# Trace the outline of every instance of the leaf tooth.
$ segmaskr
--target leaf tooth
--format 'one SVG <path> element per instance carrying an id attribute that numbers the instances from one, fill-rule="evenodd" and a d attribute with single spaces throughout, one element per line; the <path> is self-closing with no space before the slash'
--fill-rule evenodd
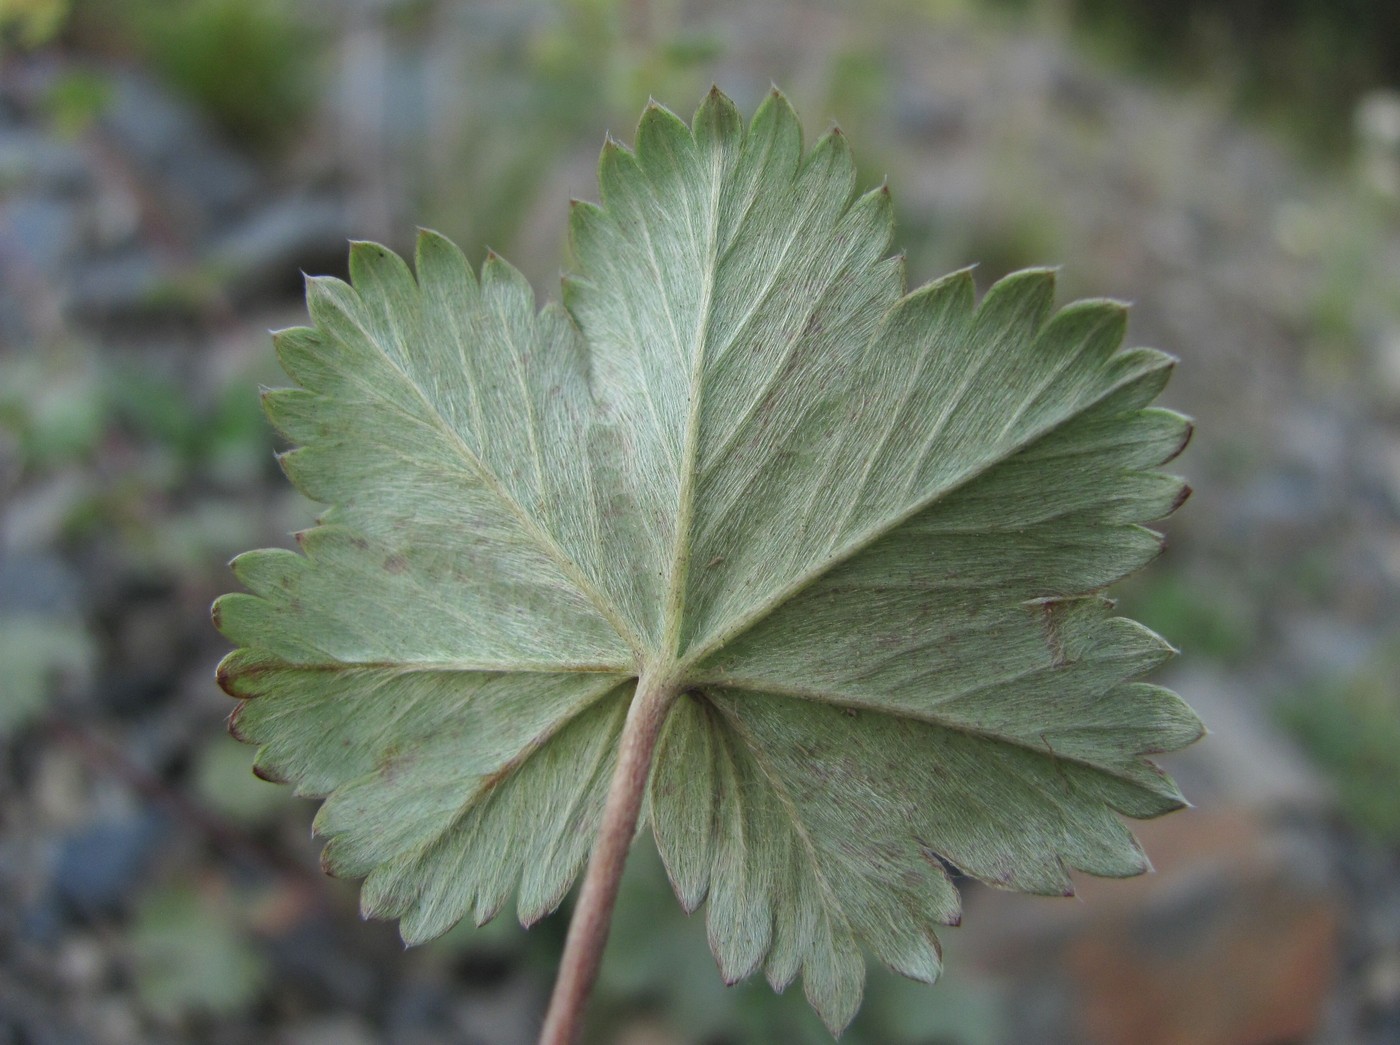
<path id="1" fill-rule="evenodd" d="M 282 436 L 293 443 L 304 444 L 315 438 L 320 432 L 321 421 L 319 407 L 322 399 L 314 393 L 302 388 L 265 388 L 260 391 L 260 402 L 265 415 Z"/>
<path id="2" fill-rule="evenodd" d="M 806 875 L 798 860 L 796 850 L 788 843 L 786 867 L 779 870 L 780 880 L 793 883 L 791 887 L 775 889 L 773 941 L 764 967 L 765 976 L 774 990 L 781 992 L 793 981 L 801 969 L 804 957 L 812 946 L 817 911 L 814 905 L 807 901 L 809 897 L 808 887 L 799 888 L 797 884 Z"/>
<path id="3" fill-rule="evenodd" d="M 325 357 L 326 345 L 317 330 L 305 326 L 288 328 L 273 332 L 272 336 L 274 348 L 280 364 L 289 377 L 303 388 L 313 391 L 321 391 L 334 383 L 337 376 Z M 308 277 L 308 294 L 311 281 Z"/>
<path id="4" fill-rule="evenodd" d="M 318 466 L 318 458 L 322 456 L 309 447 L 297 447 L 274 454 L 274 459 L 290 483 L 300 492 L 311 499 L 329 504 L 334 498 L 333 490 L 322 486 L 326 469 Z"/>
<path id="5" fill-rule="evenodd" d="M 479 926 L 491 921 L 504 909 L 518 885 L 521 869 L 519 856 L 512 854 L 490 863 L 477 878 L 471 896 L 469 909 L 474 922 Z M 522 840 L 517 840 L 517 853 Z"/>
<path id="6" fill-rule="evenodd" d="M 270 607 L 265 600 L 247 593 L 235 592 L 218 597 L 212 608 L 211 614 L 215 627 L 229 640 L 240 646 L 252 647 L 265 644 L 261 640 L 270 620 Z M 232 679 L 234 668 L 243 666 L 243 659 L 233 660 L 226 659 L 224 669 L 226 678 Z"/>
<path id="7" fill-rule="evenodd" d="M 494 251 L 489 251 L 482 268 L 480 284 L 480 291 L 486 307 L 494 309 L 502 315 L 529 315 L 533 323 L 538 321 L 534 291 L 528 280 L 520 270 Z"/>
<path id="8" fill-rule="evenodd" d="M 260 549 L 239 554 L 228 564 L 236 578 L 255 595 L 266 596 L 289 590 L 305 574 L 308 564 L 304 557 L 286 549 Z"/>
<path id="9" fill-rule="evenodd" d="M 803 965 L 803 984 L 805 997 L 834 1036 L 839 1036 L 848 1025 L 858 1010 L 862 999 L 865 976 L 864 962 L 858 946 L 847 932 L 836 934 L 824 918 L 826 940 L 818 939 Z"/>
<path id="10" fill-rule="evenodd" d="M 239 704 L 229 716 L 226 723 L 229 734 L 236 740 L 243 743 L 249 742 L 248 737 L 244 734 L 239 725 L 239 720 L 244 710 L 248 704 L 244 702 Z"/>
<path id="11" fill-rule="evenodd" d="M 1134 347 L 1120 351 L 1110 358 L 1108 366 L 1113 384 L 1118 386 L 1110 395 L 1116 403 L 1121 393 L 1121 410 L 1128 410 L 1145 407 L 1162 392 L 1177 362 L 1176 358 L 1160 350 L 1143 347 Z"/>
<path id="12" fill-rule="evenodd" d="M 696 141 L 703 147 L 716 148 L 741 143 L 744 133 L 744 124 L 741 115 L 732 100 L 719 89 L 717 85 L 713 85 L 696 112 L 692 124 Z"/>
<path id="13" fill-rule="evenodd" d="M 897 950 L 891 950 L 888 946 L 881 948 L 877 955 L 882 962 L 894 971 L 910 979 L 927 984 L 934 984 L 942 973 L 942 951 L 940 942 L 931 930 L 911 927 L 912 931 L 901 932 L 899 941 L 903 946 Z"/>
<path id="14" fill-rule="evenodd" d="M 709 944 L 727 984 L 737 983 L 757 970 L 770 948 L 773 930 L 773 913 L 766 876 L 774 869 L 753 858 L 750 850 L 759 844 L 750 808 L 762 792 L 741 778 L 740 768 L 724 734 L 716 735 L 717 803 L 716 854 L 711 876 L 707 921 Z"/>
<path id="15" fill-rule="evenodd" d="M 853 157 L 848 140 L 839 127 L 834 127 L 815 143 L 811 151 L 802 161 L 799 167 L 799 183 L 809 178 L 816 180 L 811 190 L 844 199 L 850 196 L 854 190 L 857 174 Z"/>
<path id="16" fill-rule="evenodd" d="M 640 167 L 654 179 L 659 175 L 669 178 L 677 177 L 695 164 L 696 140 L 687 124 L 667 108 L 653 100 L 644 110 L 635 137 L 635 156 Z"/>
<path id="17" fill-rule="evenodd" d="M 858 242 L 865 247 L 864 256 L 858 258 L 857 263 L 874 264 L 889 251 L 894 232 L 893 204 L 888 189 L 882 186 L 864 193 L 854 199 L 840 220 L 840 235 L 859 237 Z"/>
<path id="18" fill-rule="evenodd" d="M 1044 324 L 1050 313 L 1055 293 L 1056 269 L 1041 267 L 1014 272 L 997 281 L 983 298 L 973 318 L 975 336 L 994 339 L 1033 336 Z"/>
<path id="19" fill-rule="evenodd" d="M 417 900 L 421 875 L 416 860 L 406 856 L 380 865 L 366 877 L 361 888 L 360 901 L 361 916 L 366 919 L 390 919 L 402 917 Z"/>
<path id="20" fill-rule="evenodd" d="M 632 192 L 632 184 L 641 174 L 636 156 L 620 142 L 609 136 L 602 149 L 599 162 L 599 188 L 603 206 L 609 210 Z"/>
<path id="21" fill-rule="evenodd" d="M 401 916 L 400 933 L 406 945 L 415 946 L 436 938 L 449 930 L 473 909 L 470 884 L 463 876 L 462 861 L 442 858 L 436 846 L 428 859 L 450 865 L 426 872 L 429 878 L 428 887 L 420 892 L 411 910 Z M 490 918 L 500 909 L 501 904 L 497 904 L 491 913 Z"/>
<path id="22" fill-rule="evenodd" d="M 1106 361 L 1121 345 L 1127 328 L 1128 310 L 1126 303 L 1110 299 L 1099 298 L 1081 300 L 1070 303 L 1050 317 L 1038 334 L 1034 350 L 1036 362 L 1042 362 L 1043 357 L 1062 357 L 1071 363 L 1066 368 L 1066 378 L 1088 371 L 1100 372 Z M 1043 398 L 1049 395 L 1053 385 L 1040 393 Z"/>
<path id="23" fill-rule="evenodd" d="M 648 792 L 652 813 L 652 828 L 657 848 L 675 894 L 687 914 L 694 913 L 709 892 L 711 868 L 715 859 L 714 822 L 717 816 L 714 781 L 715 755 L 712 729 L 697 698 L 685 695 L 672 707 L 657 746 Z"/>
<path id="24" fill-rule="evenodd" d="M 426 295 L 436 288 L 450 292 L 454 290 L 467 297 L 468 302 L 474 298 L 477 285 L 476 277 L 463 252 L 453 242 L 434 230 L 420 227 L 415 244 L 414 267 L 418 283 Z"/>
<path id="25" fill-rule="evenodd" d="M 417 287 L 413 276 L 406 263 L 399 255 L 382 244 L 365 240 L 355 240 L 350 243 L 349 268 L 352 284 L 363 301 L 375 300 L 382 306 L 399 307 L 412 302 L 416 298 Z"/>
<path id="26" fill-rule="evenodd" d="M 355 319 L 360 306 L 359 296 L 350 284 L 334 276 L 308 276 L 305 281 L 308 311 L 315 324 L 318 333 L 337 328 L 340 317 Z"/>
<path id="27" fill-rule="evenodd" d="M 745 143 L 745 155 L 766 155 L 766 164 L 781 184 L 786 184 L 798 169 L 802 161 L 803 147 L 803 129 L 800 121 L 785 96 L 775 88 L 769 93 L 752 118 Z"/>

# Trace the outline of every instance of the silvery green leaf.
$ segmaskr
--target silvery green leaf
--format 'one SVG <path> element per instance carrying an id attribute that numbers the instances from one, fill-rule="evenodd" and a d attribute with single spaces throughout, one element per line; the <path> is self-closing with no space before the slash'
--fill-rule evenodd
<path id="1" fill-rule="evenodd" d="M 684 687 L 662 728 L 645 813 L 681 904 L 706 907 L 709 939 L 726 981 L 762 971 L 779 990 L 801 974 L 808 998 L 834 1031 L 859 1007 L 866 951 L 907 976 L 932 981 L 941 967 L 935 927 L 958 923 L 960 903 L 949 869 L 1010 889 L 1066 895 L 1072 868 L 1107 877 L 1140 874 L 1148 861 L 1117 814 L 1150 818 L 1183 805 L 1176 786 L 1145 757 L 1191 743 L 1202 727 L 1176 695 L 1140 679 L 1172 652 L 1155 634 L 1114 614 L 1102 590 L 1157 555 L 1161 539 L 1143 526 L 1180 505 L 1185 484 L 1153 469 L 1177 455 L 1191 431 L 1186 418 L 1151 406 L 1173 362 L 1152 349 L 1121 349 L 1125 310 L 1113 301 L 1080 301 L 1056 311 L 1051 271 L 1014 273 L 977 300 L 967 271 L 908 291 L 884 187 L 858 196 L 848 143 L 834 130 L 805 151 L 798 119 L 775 91 L 746 127 L 729 99 L 712 91 L 688 126 L 659 105 L 647 108 L 632 151 L 610 141 L 600 163 L 601 205 L 575 203 L 570 226 L 577 265 L 561 304 L 539 310 L 524 278 L 493 255 L 478 276 L 447 240 L 423 232 L 413 268 L 377 244 L 354 245 L 350 281 L 309 280 L 310 327 L 280 332 L 276 348 L 296 387 L 266 393 L 267 413 L 296 448 L 282 462 L 296 486 L 330 507 L 296 552 L 260 550 L 234 560 L 247 592 L 216 603 L 218 626 L 237 644 L 218 674 L 239 705 L 233 731 L 259 746 L 259 771 L 326 800 L 317 821 L 330 871 L 364 877 L 364 912 L 399 919 L 408 942 L 433 938 L 464 917 L 484 923 L 513 900 L 527 925 L 558 905 L 586 860 L 638 675 L 659 672 Z"/>

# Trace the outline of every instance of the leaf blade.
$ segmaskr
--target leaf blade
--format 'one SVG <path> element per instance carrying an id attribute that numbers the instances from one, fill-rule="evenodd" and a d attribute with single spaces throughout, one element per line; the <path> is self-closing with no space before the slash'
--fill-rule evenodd
<path id="1" fill-rule="evenodd" d="M 247 593 L 220 599 L 215 621 L 240 647 L 220 665 L 220 683 L 243 701 L 232 728 L 262 746 L 258 771 L 328 798 L 318 819 L 331 870 L 365 876 L 365 912 L 402 919 L 406 940 L 428 939 L 460 918 L 490 919 L 514 893 L 527 924 L 561 901 L 595 832 L 634 680 L 646 673 L 676 693 L 647 782 L 646 813 L 677 896 L 688 911 L 706 903 L 709 940 L 727 982 L 762 970 L 778 990 L 801 973 L 808 998 L 834 1032 L 851 1020 L 863 992 L 863 947 L 906 976 L 932 981 L 942 962 L 934 929 L 960 917 L 950 867 L 1003 887 L 1060 895 L 1071 867 L 1099 875 L 1140 874 L 1147 860 L 1118 816 L 1160 816 L 1185 800 L 1147 756 L 1191 743 L 1203 728 L 1176 695 L 1140 680 L 1174 651 L 1149 631 L 1113 615 L 1102 589 L 1156 557 L 1162 540 L 1145 525 L 1176 510 L 1189 489 L 1158 471 L 1190 438 L 1189 420 L 1151 406 L 1174 362 L 1153 349 L 1122 349 L 1124 306 L 1094 299 L 1054 310 L 1054 272 L 1016 272 L 977 300 L 966 270 L 908 292 L 885 187 L 859 195 L 847 139 L 834 130 L 805 151 L 798 118 L 775 91 L 747 124 L 716 89 L 688 125 L 656 104 L 644 112 L 633 151 L 609 140 L 598 165 L 602 205 L 574 204 L 569 225 L 578 271 L 565 281 L 565 306 L 538 310 L 522 276 L 492 254 L 477 277 L 455 246 L 422 233 L 413 268 L 373 243 L 352 247 L 351 282 L 308 281 L 312 327 L 279 333 L 277 350 L 298 388 L 265 394 L 268 416 L 297 447 L 281 459 L 295 485 L 330 506 L 297 553 L 257 552 L 234 561 Z"/>

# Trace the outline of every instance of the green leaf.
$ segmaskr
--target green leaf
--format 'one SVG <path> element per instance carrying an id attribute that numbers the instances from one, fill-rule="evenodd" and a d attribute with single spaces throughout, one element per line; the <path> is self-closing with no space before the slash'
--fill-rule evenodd
<path id="1" fill-rule="evenodd" d="M 267 981 L 266 961 L 238 920 L 232 899 L 217 893 L 203 893 L 187 885 L 176 885 L 150 894 L 139 908 L 131 936 L 134 982 L 138 994 L 148 1011 L 169 1022 L 190 1014 L 229 1015 L 249 1006 Z"/>
<path id="2" fill-rule="evenodd" d="M 80 621 L 61 616 L 26 612 L 0 613 L 0 663 L 3 667 L 4 692 L 0 699 L 0 739 L 6 738 L 26 725 L 43 710 L 57 681 L 64 675 L 86 680 L 91 674 L 96 655 L 93 640 Z"/>
<path id="3" fill-rule="evenodd" d="M 1101 590 L 1157 555 L 1161 539 L 1141 524 L 1172 512 L 1187 493 L 1182 481 L 1152 471 L 1185 445 L 1188 420 L 1150 406 L 1173 362 L 1156 350 L 1121 350 L 1123 306 L 1090 300 L 1053 311 L 1053 273 L 1029 270 L 1003 279 L 978 303 L 967 271 L 907 293 L 885 188 L 854 196 L 855 170 L 844 136 L 833 130 L 804 154 L 798 119 L 775 91 L 746 128 L 729 99 L 712 91 L 689 126 L 655 104 L 642 117 L 634 152 L 609 141 L 600 164 L 602 205 L 574 204 L 570 228 L 577 266 L 560 305 L 538 311 L 524 278 L 493 255 L 477 279 L 455 246 L 423 232 L 414 269 L 377 244 L 353 246 L 350 282 L 309 280 L 311 327 L 281 332 L 276 347 L 297 388 L 266 393 L 267 413 L 296 448 L 281 459 L 295 485 L 329 507 L 298 553 L 261 550 L 233 562 L 249 593 L 223 597 L 215 621 L 235 644 L 218 677 L 241 704 L 232 728 L 260 748 L 259 770 L 327 800 L 317 820 L 331 872 L 365 876 L 365 914 L 399 918 L 410 943 L 495 914 L 514 896 L 526 924 L 557 906 L 587 858 L 638 676 L 666 679 L 678 692 L 656 749 L 644 813 L 683 906 L 707 903 L 710 942 L 726 981 L 762 971 L 779 990 L 801 973 L 808 998 L 835 1031 L 857 1011 L 864 977 L 863 948 L 907 976 L 932 981 L 941 967 L 935 926 L 957 924 L 960 906 L 949 868 L 1004 888 L 1068 895 L 1071 868 L 1112 877 L 1141 873 L 1148 861 L 1117 815 L 1152 817 L 1183 805 L 1177 789 L 1145 756 L 1190 744 L 1202 727 L 1174 694 L 1138 680 L 1172 652 L 1160 638 L 1113 613 Z"/>

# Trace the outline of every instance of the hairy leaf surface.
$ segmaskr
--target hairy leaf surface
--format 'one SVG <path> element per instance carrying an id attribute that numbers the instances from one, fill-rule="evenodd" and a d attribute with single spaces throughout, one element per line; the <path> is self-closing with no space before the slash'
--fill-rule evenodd
<path id="1" fill-rule="evenodd" d="M 932 981 L 940 969 L 935 926 L 957 923 L 960 907 L 950 868 L 1004 888 L 1065 895 L 1071 868 L 1107 877 L 1140 874 L 1148 862 L 1118 815 L 1153 817 L 1183 804 L 1176 787 L 1145 757 L 1191 743 L 1202 727 L 1174 693 L 1139 680 L 1172 651 L 1159 637 L 1113 613 L 1101 590 L 1157 555 L 1161 540 L 1142 524 L 1172 512 L 1187 488 L 1155 470 L 1185 445 L 1188 420 L 1152 406 L 1173 361 L 1152 349 L 1123 350 L 1124 308 L 1106 300 L 1053 308 L 1053 273 L 1027 270 L 1000 281 L 978 302 L 967 271 L 907 292 L 885 188 L 857 196 L 848 144 L 834 131 L 804 152 L 799 121 L 776 91 L 747 125 L 716 90 L 687 125 L 657 105 L 646 110 L 632 151 L 609 141 L 600 163 L 601 205 L 574 204 L 571 229 L 577 267 L 560 304 L 539 311 L 524 278 L 493 255 L 477 277 L 451 243 L 423 232 L 413 268 L 373 243 L 352 247 L 351 282 L 308 280 L 310 327 L 278 333 L 277 350 L 296 387 L 266 393 L 268 416 L 296 447 L 281 460 L 297 487 L 329 507 L 295 552 L 253 551 L 233 563 L 246 592 L 218 600 L 215 620 L 238 647 L 220 666 L 220 681 L 241 703 L 232 729 L 260 747 L 258 771 L 327 799 L 317 819 L 329 871 L 365 877 L 364 912 L 401 919 L 405 940 L 428 940 L 465 917 L 485 922 L 514 898 L 526 924 L 557 906 L 588 856 L 636 679 L 655 672 L 681 688 L 659 739 L 644 812 L 683 906 L 706 904 L 710 942 L 727 981 L 761 971 L 780 989 L 801 973 L 808 998 L 834 1030 L 858 1008 L 866 950 L 905 975 Z"/>

